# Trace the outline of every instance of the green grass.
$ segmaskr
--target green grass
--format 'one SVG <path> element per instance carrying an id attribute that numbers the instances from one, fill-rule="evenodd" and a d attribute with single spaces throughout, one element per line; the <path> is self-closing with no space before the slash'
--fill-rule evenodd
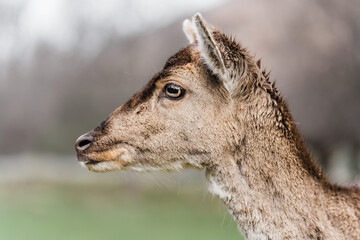
<path id="1" fill-rule="evenodd" d="M 0 240 L 56 240 L 60 239 L 73 240 L 98 240 L 129 239 L 133 240 L 140 239 L 172 240 L 189 239 L 242 239 L 232 218 L 216 197 L 213 199 L 211 195 L 204 196 L 204 190 L 200 188 L 183 187 L 180 193 L 160 188 L 150 189 L 139 189 L 135 187 L 73 185 L 59 184 L 28 183 L 28 184 L 0 186 Z"/>

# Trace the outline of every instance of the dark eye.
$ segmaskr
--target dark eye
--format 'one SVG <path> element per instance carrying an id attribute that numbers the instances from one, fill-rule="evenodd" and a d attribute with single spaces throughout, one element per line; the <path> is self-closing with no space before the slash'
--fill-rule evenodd
<path id="1" fill-rule="evenodd" d="M 166 97 L 170 99 L 177 100 L 183 97 L 185 93 L 185 89 L 175 84 L 171 83 L 168 83 L 164 88 L 164 92 Z"/>

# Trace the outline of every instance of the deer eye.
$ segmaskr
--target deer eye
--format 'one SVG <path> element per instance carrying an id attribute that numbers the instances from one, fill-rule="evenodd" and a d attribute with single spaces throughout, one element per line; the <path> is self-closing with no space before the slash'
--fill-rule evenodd
<path id="1" fill-rule="evenodd" d="M 177 100 L 183 97 L 185 93 L 185 89 L 175 84 L 171 83 L 168 83 L 164 88 L 164 92 L 166 97 L 173 100 Z"/>

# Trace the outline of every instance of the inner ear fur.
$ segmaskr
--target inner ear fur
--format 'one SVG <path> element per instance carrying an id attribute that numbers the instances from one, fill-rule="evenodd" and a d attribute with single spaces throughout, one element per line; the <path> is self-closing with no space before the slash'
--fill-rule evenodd
<path id="1" fill-rule="evenodd" d="M 206 64 L 209 68 L 222 82 L 227 91 L 232 95 L 236 94 L 242 84 L 240 79 L 247 69 L 245 58 L 246 51 L 240 47 L 240 45 L 219 30 L 208 24 L 205 21 L 198 12 L 193 18 L 193 24 L 196 34 L 196 39 L 198 43 L 202 57 L 204 58 Z"/>
<path id="2" fill-rule="evenodd" d="M 190 44 L 192 44 L 196 42 L 196 34 L 194 28 L 194 27 L 191 21 L 187 19 L 186 18 L 183 22 L 183 31 L 185 34 Z"/>

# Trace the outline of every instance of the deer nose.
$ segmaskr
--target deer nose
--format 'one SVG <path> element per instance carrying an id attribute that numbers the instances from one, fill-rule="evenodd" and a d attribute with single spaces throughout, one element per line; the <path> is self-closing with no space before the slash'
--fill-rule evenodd
<path id="1" fill-rule="evenodd" d="M 89 148 L 91 145 L 93 141 L 93 136 L 87 133 L 82 135 L 76 140 L 76 142 L 75 147 L 78 152 L 83 151 Z"/>

